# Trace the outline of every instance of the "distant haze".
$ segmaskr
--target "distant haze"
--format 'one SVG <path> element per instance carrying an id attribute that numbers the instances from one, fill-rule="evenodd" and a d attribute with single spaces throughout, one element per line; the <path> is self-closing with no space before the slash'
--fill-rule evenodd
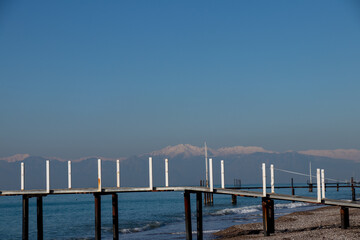
<path id="1" fill-rule="evenodd" d="M 360 164 L 359 157 L 355 157 L 354 150 L 335 150 L 336 156 L 328 157 L 330 151 L 311 151 L 306 154 L 292 151 L 284 152 L 277 152 L 266 150 L 260 147 L 225 147 L 217 149 L 209 149 L 208 156 L 213 159 L 214 169 L 214 184 L 220 184 L 220 159 L 225 161 L 225 178 L 226 184 L 231 185 L 234 179 L 241 179 L 243 184 L 261 183 L 261 164 L 266 162 L 267 168 L 273 163 L 276 168 L 301 173 L 296 175 L 276 170 L 276 183 L 288 182 L 293 178 L 296 183 L 305 183 L 310 179 L 305 175 L 309 174 L 309 166 L 310 162 L 313 168 L 312 175 L 315 175 L 316 168 L 325 169 L 326 177 L 333 180 L 348 181 L 352 176 L 359 179 Z M 126 158 L 121 158 L 121 186 L 148 186 L 148 157 L 153 156 L 153 170 L 155 186 L 164 186 L 164 159 L 169 158 L 169 168 L 170 182 L 171 186 L 182 185 L 198 185 L 200 180 L 205 179 L 205 167 L 204 148 L 185 144 L 181 144 L 174 146 L 169 146 L 159 150 Z M 0 158 L 0 189 L 19 189 L 20 179 L 20 161 L 25 162 L 26 189 L 42 189 L 45 185 L 45 160 L 50 158 L 23 154 L 19 154 L 12 157 Z M 96 187 L 97 181 L 97 160 L 98 156 L 79 159 L 74 160 L 72 164 L 73 187 Z M 67 164 L 64 159 L 57 159 L 53 157 L 50 161 L 51 183 L 53 188 L 67 188 Z M 103 186 L 112 187 L 116 185 L 116 168 L 115 159 L 103 159 Z"/>
<path id="2" fill-rule="evenodd" d="M 165 147 L 159 150 L 155 150 L 148 153 L 142 153 L 137 155 L 142 156 L 147 155 L 152 156 L 160 156 L 175 157 L 179 155 L 182 155 L 186 157 L 203 156 L 205 155 L 205 150 L 204 146 L 200 147 L 189 144 L 177 144 L 179 145 L 169 146 Z M 233 155 L 240 155 L 256 153 L 281 153 L 275 151 L 267 150 L 262 147 L 252 146 L 234 146 L 232 147 L 222 147 L 218 149 L 214 149 L 209 147 L 207 148 L 208 152 L 208 157 L 226 156 Z M 352 149 L 336 149 L 334 150 L 313 150 L 297 151 L 301 154 L 314 156 L 327 157 L 337 159 L 352 160 L 360 163 L 360 150 Z M 128 158 L 125 157 L 111 158 L 100 156 L 91 156 L 83 157 L 75 159 L 65 159 L 54 156 L 50 157 L 44 157 L 50 159 L 55 159 L 61 161 L 65 161 L 72 160 L 70 161 L 80 162 L 87 159 L 94 158 L 100 158 L 103 160 L 107 160 L 114 161 L 118 159 L 122 161 Z M 0 160 L 11 162 L 21 161 L 29 157 L 29 154 L 14 154 L 16 155 L 5 157 L 0 157 Z M 288 152 L 297 152 L 295 151 L 285 151 Z"/>

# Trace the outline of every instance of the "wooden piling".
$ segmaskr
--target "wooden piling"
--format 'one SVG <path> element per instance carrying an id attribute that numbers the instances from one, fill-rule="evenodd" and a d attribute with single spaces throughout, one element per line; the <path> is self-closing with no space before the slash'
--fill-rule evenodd
<path id="1" fill-rule="evenodd" d="M 291 178 L 291 190 L 293 197 L 295 194 L 295 190 L 293 182 L 293 178 Z M 291 201 L 294 202 L 296 201 Z"/>
<path id="2" fill-rule="evenodd" d="M 309 192 L 313 192 L 313 184 L 311 183 L 309 183 Z"/>
<path id="3" fill-rule="evenodd" d="M 197 238 L 198 240 L 202 240 L 203 238 L 203 222 L 202 205 L 202 196 L 201 192 L 197 192 L 196 194 L 196 198 L 197 216 Z"/>
<path id="4" fill-rule="evenodd" d="M 118 217 L 118 197 L 117 193 L 113 193 L 112 196 L 112 209 L 113 227 L 113 240 L 118 240 L 119 238 L 119 234 Z"/>
<path id="5" fill-rule="evenodd" d="M 341 227 L 342 229 L 346 229 L 350 226 L 349 223 L 349 209 L 346 207 L 342 207 L 340 208 L 341 222 Z"/>
<path id="6" fill-rule="evenodd" d="M 38 240 L 42 240 L 43 238 L 43 205 L 42 196 L 38 196 L 37 199 L 37 238 Z"/>
<path id="7" fill-rule="evenodd" d="M 237 196 L 236 195 L 232 195 L 232 204 L 235 205 L 237 204 Z"/>
<path id="8" fill-rule="evenodd" d="M 190 196 L 190 192 L 186 191 L 184 193 L 184 202 L 185 216 L 185 220 L 186 238 L 188 240 L 192 240 L 192 234 L 191 217 L 191 209 Z"/>
<path id="9" fill-rule="evenodd" d="M 101 195 L 96 193 L 94 194 L 95 202 L 95 240 L 101 240 Z"/>
<path id="10" fill-rule="evenodd" d="M 28 240 L 29 230 L 29 213 L 28 196 L 24 195 L 23 194 L 22 205 L 22 239 L 24 240 Z"/>
<path id="11" fill-rule="evenodd" d="M 337 191 L 339 191 L 339 183 L 336 184 Z"/>
<path id="12" fill-rule="evenodd" d="M 270 233 L 274 233 L 275 232 L 274 209 L 274 201 L 266 197 L 263 197 L 262 200 L 263 219 L 263 221 L 264 236 L 270 236 Z"/>
<path id="13" fill-rule="evenodd" d="M 352 197 L 352 201 L 356 201 L 356 196 L 355 192 L 354 181 L 353 177 L 351 177 L 351 185 Z"/>

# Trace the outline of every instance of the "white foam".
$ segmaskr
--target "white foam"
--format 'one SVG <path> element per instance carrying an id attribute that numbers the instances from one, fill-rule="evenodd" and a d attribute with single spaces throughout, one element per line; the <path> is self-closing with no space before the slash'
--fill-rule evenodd
<path id="1" fill-rule="evenodd" d="M 257 212 L 261 210 L 261 205 L 252 205 L 254 206 L 249 206 L 237 208 L 228 208 L 216 211 L 216 212 L 209 214 L 212 215 L 222 215 L 239 214 L 244 214 Z"/>
<path id="2" fill-rule="evenodd" d="M 274 205 L 275 209 L 291 209 L 299 207 L 307 206 L 311 205 L 308 203 L 300 202 L 296 202 L 294 203 L 290 203 L 276 204 Z"/>
<path id="3" fill-rule="evenodd" d="M 157 221 L 154 222 L 150 223 L 149 223 L 145 225 L 146 226 L 132 228 L 120 229 L 120 232 L 124 234 L 129 233 L 141 232 L 144 231 L 156 228 L 161 226 L 161 223 Z"/>
<path id="4" fill-rule="evenodd" d="M 212 215 L 217 216 L 222 215 L 241 214 L 245 214 L 252 213 L 261 212 L 262 208 L 262 205 L 251 205 L 253 206 L 249 206 L 237 208 L 228 208 L 216 211 L 216 212 L 209 214 Z M 274 205 L 275 209 L 291 209 L 311 205 L 308 203 L 298 202 L 292 203 L 284 203 L 276 204 Z"/>

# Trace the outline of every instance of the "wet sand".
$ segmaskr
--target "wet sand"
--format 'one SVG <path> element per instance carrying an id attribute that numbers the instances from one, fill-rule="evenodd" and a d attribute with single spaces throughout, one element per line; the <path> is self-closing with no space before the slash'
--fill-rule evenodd
<path id="1" fill-rule="evenodd" d="M 229 239 L 233 240 L 242 239 L 281 239 L 285 240 L 295 239 L 299 239 L 303 240 L 308 239 L 360 239 L 360 209 L 349 209 L 350 223 L 350 227 L 347 229 L 341 229 L 340 207 L 324 207 L 314 210 L 301 212 L 297 212 L 280 217 L 275 220 L 275 233 L 268 237 L 264 237 L 263 227 L 262 223 L 253 223 L 233 226 L 215 233 L 216 239 Z"/>

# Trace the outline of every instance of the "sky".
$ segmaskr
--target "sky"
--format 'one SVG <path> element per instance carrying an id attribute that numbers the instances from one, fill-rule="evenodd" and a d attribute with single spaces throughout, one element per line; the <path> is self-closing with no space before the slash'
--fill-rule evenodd
<path id="1" fill-rule="evenodd" d="M 8 1 L 0 1 L 0 156 L 4 157 L 19 153 L 28 153 L 32 155 L 74 158 L 87 156 L 122 157 L 144 153 L 172 145 L 186 143 L 201 146 L 206 141 L 209 147 L 215 148 L 227 146 L 259 146 L 276 151 L 319 149 L 360 149 L 360 4 L 356 1 L 325 0 L 313 1 L 120 1 Z"/>

